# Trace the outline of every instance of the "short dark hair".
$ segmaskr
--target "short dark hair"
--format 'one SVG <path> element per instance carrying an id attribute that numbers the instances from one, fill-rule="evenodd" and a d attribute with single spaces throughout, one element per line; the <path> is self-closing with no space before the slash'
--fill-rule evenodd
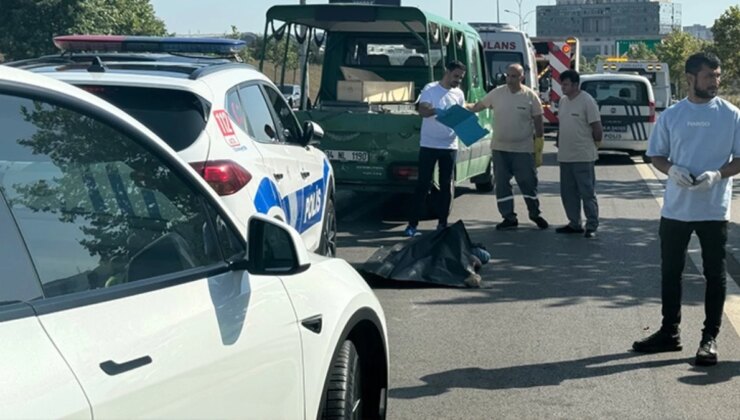
<path id="1" fill-rule="evenodd" d="M 580 81 L 580 76 L 578 72 L 574 70 L 570 69 L 565 71 L 560 74 L 560 81 L 568 80 L 574 84 L 578 85 Z"/>
<path id="2" fill-rule="evenodd" d="M 446 67 L 447 71 L 453 71 L 459 69 L 465 71 L 466 71 L 466 66 L 461 62 L 457 60 L 452 60 L 447 63 L 445 67 Z"/>
<path id="3" fill-rule="evenodd" d="M 707 52 L 700 52 L 692 55 L 688 58 L 685 64 L 685 73 L 688 73 L 694 75 L 698 74 L 704 64 L 711 69 L 714 70 L 721 66 L 721 61 L 715 54 Z"/>

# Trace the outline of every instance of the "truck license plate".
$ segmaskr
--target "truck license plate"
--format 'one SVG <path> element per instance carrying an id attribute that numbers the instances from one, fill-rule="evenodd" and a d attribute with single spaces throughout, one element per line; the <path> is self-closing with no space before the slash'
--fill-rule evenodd
<path id="1" fill-rule="evenodd" d="M 368 152 L 358 151 L 327 150 L 324 150 L 325 154 L 327 155 L 328 159 L 333 161 L 350 162 L 368 162 Z"/>

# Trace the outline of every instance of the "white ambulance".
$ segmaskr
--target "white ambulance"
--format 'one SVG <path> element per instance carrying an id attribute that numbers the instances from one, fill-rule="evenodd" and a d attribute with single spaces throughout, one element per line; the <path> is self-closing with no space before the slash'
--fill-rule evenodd
<path id="1" fill-rule="evenodd" d="M 524 84 L 537 92 L 538 90 L 537 68 L 533 44 L 527 34 L 506 23 L 470 23 L 470 25 L 478 31 L 481 36 L 486 63 L 490 77 L 494 78 L 491 82 L 495 85 L 503 84 L 507 66 L 513 63 L 521 64 L 525 71 L 525 79 Z"/>

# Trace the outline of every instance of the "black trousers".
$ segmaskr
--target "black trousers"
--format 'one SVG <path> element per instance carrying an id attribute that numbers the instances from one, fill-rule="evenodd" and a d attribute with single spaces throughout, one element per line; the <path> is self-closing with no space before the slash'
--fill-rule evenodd
<path id="1" fill-rule="evenodd" d="M 439 188 L 440 186 L 439 199 L 435 204 L 439 223 L 443 225 L 447 224 L 452 196 L 452 177 L 457 155 L 457 150 L 451 149 L 440 149 L 421 147 L 419 151 L 418 174 L 417 184 L 415 190 L 412 213 L 409 221 L 409 225 L 416 226 L 423 215 L 426 201 L 426 196 L 430 189 L 433 177 L 435 164 L 438 164 Z"/>
<path id="2" fill-rule="evenodd" d="M 662 328 L 670 332 L 677 332 L 681 319 L 682 273 L 685 266 L 688 244 L 694 231 L 700 240 L 703 272 L 706 282 L 705 301 L 705 316 L 703 336 L 717 337 L 720 328 L 726 293 L 726 261 L 727 221 L 684 222 L 661 217 L 659 232 L 661 241 L 661 248 Z"/>

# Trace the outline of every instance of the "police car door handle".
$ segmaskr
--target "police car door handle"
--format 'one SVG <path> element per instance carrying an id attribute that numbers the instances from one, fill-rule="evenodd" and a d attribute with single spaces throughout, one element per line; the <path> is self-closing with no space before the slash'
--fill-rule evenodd
<path id="1" fill-rule="evenodd" d="M 300 173 L 303 179 L 305 179 L 309 177 L 310 176 L 310 172 L 306 171 L 303 171 Z"/>
<path id="2" fill-rule="evenodd" d="M 273 177 L 277 180 L 280 180 L 285 176 L 281 173 L 273 173 Z"/>

